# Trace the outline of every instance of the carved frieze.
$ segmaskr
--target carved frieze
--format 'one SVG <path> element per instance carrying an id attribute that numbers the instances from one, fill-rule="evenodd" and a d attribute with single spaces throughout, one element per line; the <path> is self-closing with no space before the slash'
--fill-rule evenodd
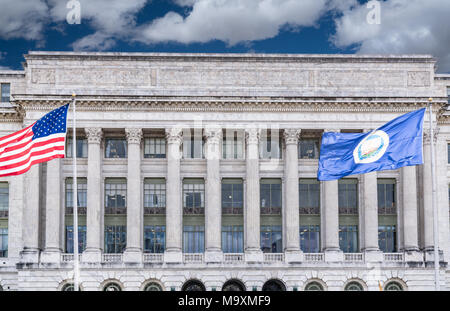
<path id="1" fill-rule="evenodd" d="M 404 87 L 404 72 L 391 70 L 322 70 L 317 72 L 317 86 L 326 87 Z"/>
<path id="2" fill-rule="evenodd" d="M 430 86 L 430 73 L 426 71 L 410 71 L 407 73 L 408 79 L 408 86 L 413 87 L 423 87 Z"/>

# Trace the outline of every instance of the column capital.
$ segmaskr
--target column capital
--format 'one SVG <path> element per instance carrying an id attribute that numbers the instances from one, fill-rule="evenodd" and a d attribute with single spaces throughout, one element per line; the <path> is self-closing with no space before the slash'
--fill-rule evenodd
<path id="1" fill-rule="evenodd" d="M 254 128 L 248 128 L 250 129 L 245 129 L 245 137 L 247 144 L 258 144 L 260 135 L 260 129 Z"/>
<path id="2" fill-rule="evenodd" d="M 89 144 L 100 144 L 103 135 L 102 130 L 102 128 L 84 128 L 88 141 Z"/>
<path id="3" fill-rule="evenodd" d="M 426 144 L 430 144 L 431 142 L 429 128 L 424 128 L 423 131 L 423 135 L 424 143 Z M 433 143 L 436 143 L 439 133 L 440 129 L 439 127 L 435 127 L 433 133 Z"/>
<path id="4" fill-rule="evenodd" d="M 284 129 L 283 134 L 285 141 L 286 145 L 291 144 L 297 145 L 301 131 L 300 129 Z"/>
<path id="5" fill-rule="evenodd" d="M 178 128 L 174 127 L 172 128 L 166 129 L 166 139 L 169 145 L 170 144 L 176 144 L 180 145 L 182 141 L 183 132 L 181 128 Z"/>
<path id="6" fill-rule="evenodd" d="M 204 132 L 204 136 L 208 144 L 219 144 L 222 137 L 222 129 L 214 127 L 208 127 L 210 128 L 205 128 Z"/>
<path id="7" fill-rule="evenodd" d="M 142 129 L 140 128 L 126 128 L 125 130 L 127 142 L 130 144 L 140 144 L 141 141 L 143 136 Z"/>

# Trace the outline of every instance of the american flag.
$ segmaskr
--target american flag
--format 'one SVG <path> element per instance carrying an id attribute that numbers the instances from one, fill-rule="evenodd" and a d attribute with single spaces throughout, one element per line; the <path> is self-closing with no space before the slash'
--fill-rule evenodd
<path id="1" fill-rule="evenodd" d="M 48 161 L 55 158 L 64 158 L 65 154 L 66 123 L 69 103 L 48 113 L 31 125 L 19 131 L 0 138 L 0 177 L 15 175 L 19 175 L 28 171 L 32 165 Z"/>

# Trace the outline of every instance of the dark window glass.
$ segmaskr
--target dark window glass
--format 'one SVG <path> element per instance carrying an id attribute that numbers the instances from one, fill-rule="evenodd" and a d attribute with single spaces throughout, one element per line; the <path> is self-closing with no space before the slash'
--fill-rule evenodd
<path id="1" fill-rule="evenodd" d="M 10 84 L 8 83 L 2 83 L 1 86 L 1 102 L 4 103 L 9 103 L 10 101 Z"/>
<path id="2" fill-rule="evenodd" d="M 281 214 L 282 202 L 281 179 L 262 179 L 260 185 L 260 196 L 261 214 Z"/>
<path id="3" fill-rule="evenodd" d="M 317 137 L 317 139 L 311 139 L 300 139 L 299 144 L 299 158 L 302 159 L 318 159 L 319 157 L 319 153 L 320 141 Z"/>
<path id="4" fill-rule="evenodd" d="M 6 182 L 0 182 L 0 218 L 3 217 L 8 217 L 9 205 L 9 184 Z"/>
<path id="5" fill-rule="evenodd" d="M 165 138 L 146 138 L 144 141 L 144 157 L 147 158 L 165 158 L 166 156 L 166 142 Z"/>
<path id="6" fill-rule="evenodd" d="M 202 129 L 188 129 L 183 131 L 183 154 L 184 158 L 191 159 L 202 159 L 204 156 L 203 151 L 203 147 L 204 143 L 202 135 Z"/>
<path id="7" fill-rule="evenodd" d="M 397 246 L 396 248 L 397 243 L 396 238 L 396 226 L 394 225 L 379 225 L 378 230 L 378 235 L 379 247 L 381 251 L 388 253 L 392 253 L 397 252 Z"/>
<path id="8" fill-rule="evenodd" d="M 105 142 L 105 157 L 108 158 L 126 158 L 127 156 L 127 144 L 126 139 L 118 138 L 107 138 Z"/>
<path id="9" fill-rule="evenodd" d="M 144 214 L 165 214 L 166 200 L 166 186 L 165 179 L 159 179 L 154 178 L 150 179 L 145 179 L 144 186 Z"/>
<path id="10" fill-rule="evenodd" d="M 222 226 L 222 249 L 224 253 L 243 253 L 243 226 Z"/>
<path id="11" fill-rule="evenodd" d="M 281 155 L 282 137 L 278 131 L 272 130 L 261 130 L 260 149 L 260 159 L 281 159 Z"/>
<path id="12" fill-rule="evenodd" d="M 77 137 L 76 147 L 77 157 L 78 158 L 87 158 L 88 156 L 88 143 L 86 138 L 81 137 Z M 67 158 L 72 158 L 73 154 L 73 138 L 67 138 L 66 155 Z"/>
<path id="13" fill-rule="evenodd" d="M 190 226 L 192 225 L 187 225 L 183 227 L 183 253 L 204 253 L 204 242 L 205 238 L 204 233 L 204 225 L 198 225 Z"/>
<path id="14" fill-rule="evenodd" d="M 77 178 L 77 189 L 78 187 L 77 196 L 77 200 L 78 204 L 77 205 L 79 214 L 86 214 L 87 202 L 87 178 Z M 66 178 L 66 214 L 73 214 L 73 178 Z"/>
<path id="15" fill-rule="evenodd" d="M 145 226 L 144 229 L 144 252 L 151 253 L 163 253 L 165 249 L 165 226 Z"/>
<path id="16" fill-rule="evenodd" d="M 320 214 L 320 183 L 315 179 L 300 179 L 299 186 L 299 210 L 300 214 L 316 214 L 316 215 Z"/>
<path id="17" fill-rule="evenodd" d="M 395 179 L 378 179 L 377 191 L 378 193 L 378 214 L 382 215 L 387 214 L 393 215 L 397 214 L 396 207 L 396 202 Z"/>
<path id="18" fill-rule="evenodd" d="M 8 228 L 0 228 L 0 257 L 8 257 Z"/>
<path id="19" fill-rule="evenodd" d="M 126 214 L 126 198 L 127 186 L 126 179 L 117 179 L 111 178 L 105 180 L 105 214 Z"/>
<path id="20" fill-rule="evenodd" d="M 448 164 L 450 164 L 450 144 L 448 144 Z"/>
<path id="21" fill-rule="evenodd" d="M 339 200 L 339 214 L 358 214 L 358 200 L 357 179 L 345 179 L 343 180 L 339 180 L 338 186 Z"/>
<path id="22" fill-rule="evenodd" d="M 185 214 L 204 214 L 204 207 L 205 194 L 204 181 L 195 179 L 187 179 L 183 181 L 183 205 Z"/>
<path id="23" fill-rule="evenodd" d="M 243 214 L 243 185 L 242 180 L 226 179 L 222 179 L 222 214 Z"/>
<path id="24" fill-rule="evenodd" d="M 340 249 L 345 253 L 354 253 L 358 252 L 358 226 L 354 225 L 345 225 L 343 226 L 339 226 L 339 239 Z"/>
<path id="25" fill-rule="evenodd" d="M 275 226 L 277 225 L 273 226 L 261 226 L 261 250 L 265 253 L 281 253 L 282 251 L 282 231 L 281 226 Z"/>
<path id="26" fill-rule="evenodd" d="M 78 226 L 78 252 L 81 253 L 85 250 L 86 246 L 86 226 Z M 66 253 L 73 253 L 74 251 L 74 247 L 73 249 L 74 244 L 73 237 L 73 226 L 66 226 Z"/>
<path id="27" fill-rule="evenodd" d="M 300 227 L 300 246 L 301 250 L 305 253 L 318 253 L 320 250 L 320 226 L 318 225 L 303 225 L 301 226 Z"/>
<path id="28" fill-rule="evenodd" d="M 118 225 L 113 225 L 111 226 L 105 226 L 105 253 L 123 253 L 126 246 L 126 226 Z"/>

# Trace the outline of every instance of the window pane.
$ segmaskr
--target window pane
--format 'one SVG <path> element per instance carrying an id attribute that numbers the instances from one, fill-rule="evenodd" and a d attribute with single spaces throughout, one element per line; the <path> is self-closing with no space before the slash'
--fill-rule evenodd
<path id="1" fill-rule="evenodd" d="M 358 252 L 358 226 L 350 225 L 348 226 L 339 226 L 339 239 L 340 249 L 345 253 L 353 253 Z"/>
<path id="2" fill-rule="evenodd" d="M 6 182 L 1 182 L 0 185 L 0 211 L 4 211 L 4 212 L 8 211 L 9 207 L 9 184 Z M 1 217 L 2 217 L 1 213 L 0 216 Z"/>
<path id="3" fill-rule="evenodd" d="M 105 226 L 105 253 L 122 253 L 124 250 L 126 246 L 126 226 L 123 226 L 118 225 L 114 226 Z"/>
<path id="4" fill-rule="evenodd" d="M 226 159 L 243 159 L 243 154 L 244 138 L 243 131 L 225 130 L 223 132 L 222 148 L 223 158 Z"/>
<path id="5" fill-rule="evenodd" d="M 165 226 L 145 226 L 144 229 L 144 252 L 151 253 L 163 253 L 165 249 Z"/>
<path id="6" fill-rule="evenodd" d="M 2 83 L 1 86 L 1 101 L 2 103 L 6 103 L 10 102 L 10 84 L 8 83 Z"/>
<path id="7" fill-rule="evenodd" d="M 0 228 L 0 257 L 8 257 L 8 228 Z"/>
<path id="8" fill-rule="evenodd" d="M 110 139 L 106 139 L 106 148 L 105 153 L 106 151 L 105 157 L 108 158 L 126 158 L 127 156 L 126 152 L 127 148 L 126 140 L 120 138 L 114 139 L 108 138 Z"/>
<path id="9" fill-rule="evenodd" d="M 222 249 L 224 253 L 242 253 L 243 251 L 243 226 L 222 226 Z"/>
<path id="10" fill-rule="evenodd" d="M 145 179 L 144 186 L 144 208 L 145 214 L 164 214 L 166 205 L 166 188 L 165 179 L 149 178 Z"/>
<path id="11" fill-rule="evenodd" d="M 358 198 L 357 183 L 358 183 L 357 179 L 344 179 L 339 181 L 338 185 L 339 199 L 339 214 L 358 214 Z"/>
<path id="12" fill-rule="evenodd" d="M 378 188 L 377 186 L 378 194 L 378 214 L 387 214 L 394 215 L 397 213 L 396 208 L 396 188 L 395 179 L 378 179 Z"/>
<path id="13" fill-rule="evenodd" d="M 299 144 L 299 158 L 302 159 L 318 159 L 319 157 L 319 139 L 300 139 Z"/>
<path id="14" fill-rule="evenodd" d="M 281 253 L 282 251 L 282 235 L 281 226 L 273 225 L 271 226 L 261 226 L 261 250 L 266 253 Z"/>
<path id="15" fill-rule="evenodd" d="M 126 179 L 119 179 L 109 178 L 105 180 L 105 214 L 124 214 L 126 210 L 126 200 L 127 184 Z"/>
<path id="16" fill-rule="evenodd" d="M 203 144 L 202 129 L 184 129 L 183 132 L 183 154 L 184 158 L 199 159 L 203 158 Z"/>
<path id="17" fill-rule="evenodd" d="M 183 226 L 183 253 L 204 253 L 204 226 L 198 225 L 194 226 Z"/>
<path id="18" fill-rule="evenodd" d="M 146 138 L 144 141 L 144 157 L 147 158 L 165 158 L 166 156 L 166 140 L 163 138 Z"/>
<path id="19" fill-rule="evenodd" d="M 320 250 L 320 226 L 318 225 L 302 225 L 304 226 L 300 226 L 300 247 L 303 252 L 308 253 L 318 253 Z"/>
<path id="20" fill-rule="evenodd" d="M 85 250 L 86 246 L 86 226 L 78 226 L 78 252 L 81 253 Z M 74 252 L 73 243 L 74 243 L 73 238 L 73 226 L 66 226 L 66 253 L 72 253 Z"/>
<path id="21" fill-rule="evenodd" d="M 281 140 L 282 138 L 278 130 L 261 130 L 260 149 L 260 159 L 281 159 Z"/>

